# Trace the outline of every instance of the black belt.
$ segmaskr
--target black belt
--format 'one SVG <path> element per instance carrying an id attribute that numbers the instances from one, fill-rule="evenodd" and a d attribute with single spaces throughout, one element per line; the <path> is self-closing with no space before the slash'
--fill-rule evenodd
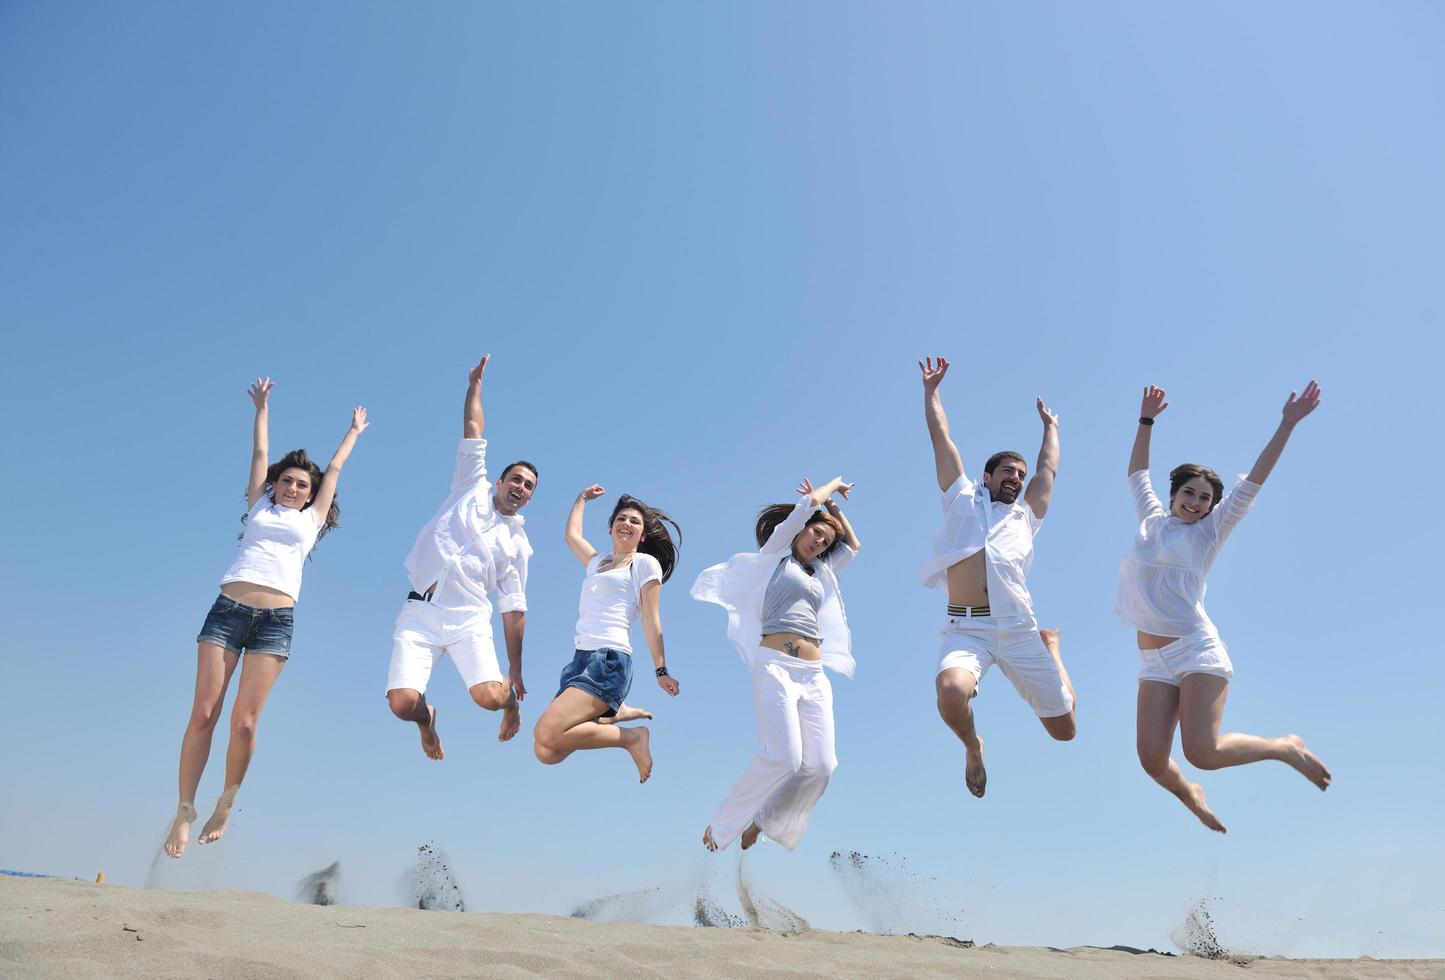
<path id="1" fill-rule="evenodd" d="M 423 594 L 413 591 L 409 591 L 407 598 L 408 601 L 414 600 L 426 602 L 430 602 L 434 593 L 430 592 Z"/>

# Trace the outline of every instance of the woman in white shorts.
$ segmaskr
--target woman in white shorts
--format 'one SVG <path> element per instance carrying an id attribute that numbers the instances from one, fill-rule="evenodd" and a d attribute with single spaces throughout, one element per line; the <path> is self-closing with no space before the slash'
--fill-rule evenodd
<path id="1" fill-rule="evenodd" d="M 1164 390 L 1151 385 L 1144 390 L 1139 422 L 1129 464 L 1129 483 L 1141 524 L 1121 568 L 1115 612 L 1128 625 L 1136 628 L 1141 661 L 1137 713 L 1137 752 L 1145 772 L 1174 795 L 1209 828 L 1223 833 L 1226 827 L 1206 805 L 1202 787 L 1188 781 L 1170 757 L 1175 729 L 1179 727 L 1185 758 L 1197 768 L 1212 770 L 1272 759 L 1288 763 L 1322 790 L 1329 786 L 1331 774 L 1297 734 L 1273 738 L 1219 731 L 1233 669 L 1226 648 L 1204 608 L 1205 578 L 1227 537 L 1253 504 L 1256 495 L 1277 462 L 1294 427 L 1319 405 L 1320 389 L 1312 379 L 1300 396 L 1291 391 L 1279 426 L 1250 471 L 1225 496 L 1222 481 L 1212 470 L 1189 463 L 1171 471 L 1168 511 L 1153 490 L 1148 473 L 1150 438 L 1155 418 L 1167 407 Z"/>
<path id="2" fill-rule="evenodd" d="M 831 684 L 824 673 L 825 666 L 850 678 L 854 668 L 849 631 L 836 575 L 856 555 L 860 543 L 832 495 L 846 498 L 853 487 L 839 477 L 816 489 L 805 479 L 797 489 L 803 495 L 796 505 L 779 504 L 763 509 L 754 528 L 760 551 L 736 555 L 727 563 L 706 568 L 691 589 L 693 598 L 721 605 L 728 613 L 728 635 L 751 672 L 759 752 L 716 810 L 701 840 L 710 851 L 725 849 L 738 836 L 745 851 L 763 835 L 791 851 L 800 840 L 837 764 Z"/>
<path id="3" fill-rule="evenodd" d="M 583 536 L 584 504 L 604 494 L 604 488 L 597 484 L 580 491 L 568 517 L 564 539 L 586 570 L 579 606 L 574 658 L 562 671 L 558 693 L 534 727 L 534 750 L 538 760 L 550 766 L 560 763 L 574 751 L 615 747 L 627 750 L 636 764 L 641 782 L 647 781 L 653 766 L 647 726 L 621 728 L 617 723 L 652 717 L 649 712 L 623 704 L 633 676 L 630 628 L 640 612 L 659 687 L 671 697 L 679 693 L 679 684 L 668 672 L 659 610 L 661 585 L 668 580 L 676 564 L 681 537 L 680 529 L 669 515 L 625 494 L 620 497 L 609 519 L 611 554 L 600 555 Z M 678 535 L 675 543 L 667 525 Z"/>
<path id="4" fill-rule="evenodd" d="M 224 789 L 198 840 L 204 844 L 222 838 L 236 795 L 254 753 L 259 715 L 290 654 L 294 605 L 299 595 L 303 564 L 317 541 L 340 522 L 335 493 L 340 473 L 367 421 L 365 408 L 354 408 L 350 426 L 324 473 L 299 449 L 268 465 L 268 402 L 273 383 L 262 377 L 248 389 L 255 407 L 252 456 L 247 491 L 248 510 L 238 555 L 222 579 L 220 593 L 210 609 L 198 637 L 198 661 L 193 706 L 182 744 L 179 769 L 179 805 L 163 849 L 174 858 L 180 858 L 188 845 L 190 827 L 197 817 L 193 801 L 210 751 L 213 734 L 233 672 L 242 662 L 238 693 L 232 709 Z"/>

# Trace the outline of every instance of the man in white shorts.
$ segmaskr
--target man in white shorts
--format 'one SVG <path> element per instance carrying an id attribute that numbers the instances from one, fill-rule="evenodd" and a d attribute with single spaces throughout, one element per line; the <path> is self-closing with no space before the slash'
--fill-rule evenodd
<path id="1" fill-rule="evenodd" d="M 984 674 L 995 664 L 1013 684 L 1054 739 L 1066 741 L 1075 737 L 1074 691 L 1059 654 L 1057 630 L 1039 630 L 1025 579 L 1033 556 L 1033 541 L 1049 505 L 1059 458 L 1058 419 L 1039 398 L 1036 406 L 1045 428 L 1035 474 L 1024 489 L 1027 464 L 1017 452 L 998 452 L 986 463 L 982 482 L 976 485 L 965 475 L 959 453 L 951 439 L 938 388 L 950 364 L 943 357 L 920 362 L 925 400 L 925 416 L 933 447 L 944 518 L 933 542 L 933 556 L 920 567 L 920 582 L 948 593 L 948 620 L 943 631 L 936 682 L 939 713 L 966 749 L 965 783 L 976 798 L 984 796 L 986 780 L 982 740 L 976 733 L 971 703 Z"/>
<path id="2" fill-rule="evenodd" d="M 525 695 L 521 666 L 526 607 L 525 592 L 530 547 L 519 512 L 530 500 L 538 480 L 535 466 L 523 460 L 507 465 L 495 490 L 487 479 L 481 385 L 489 354 L 470 373 L 464 409 L 464 428 L 449 496 L 420 533 L 405 562 L 412 590 L 395 624 L 387 687 L 388 704 L 397 718 L 417 724 L 426 757 L 439 761 L 445 754 L 436 728 L 436 710 L 424 697 L 431 672 L 444 653 L 450 656 L 477 706 L 503 713 L 498 740 L 508 741 L 520 730 L 520 701 Z M 500 670 L 493 640 L 491 594 L 501 612 L 510 670 L 505 678 Z"/>

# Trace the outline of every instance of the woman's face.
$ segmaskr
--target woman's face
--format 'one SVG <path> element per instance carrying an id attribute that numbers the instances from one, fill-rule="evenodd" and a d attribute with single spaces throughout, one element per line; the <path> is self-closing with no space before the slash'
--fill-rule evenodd
<path id="1" fill-rule="evenodd" d="M 636 550 L 643 538 L 644 523 L 642 514 L 635 509 L 627 508 L 618 512 L 614 518 L 610 530 L 615 552 L 627 552 Z"/>
<path id="2" fill-rule="evenodd" d="M 276 504 L 295 509 L 301 509 L 311 500 L 314 490 L 310 474 L 306 470 L 292 466 L 282 471 L 273 485 L 273 492 Z"/>
<path id="3" fill-rule="evenodd" d="M 1179 488 L 1173 495 L 1170 502 L 1171 514 L 1184 523 L 1193 524 L 1208 514 L 1215 503 L 1213 486 L 1204 477 L 1193 477 Z"/>
<path id="4" fill-rule="evenodd" d="M 793 553 L 800 562 L 807 562 L 819 556 L 831 546 L 836 538 L 836 532 L 830 524 L 820 521 L 809 525 L 793 539 Z"/>

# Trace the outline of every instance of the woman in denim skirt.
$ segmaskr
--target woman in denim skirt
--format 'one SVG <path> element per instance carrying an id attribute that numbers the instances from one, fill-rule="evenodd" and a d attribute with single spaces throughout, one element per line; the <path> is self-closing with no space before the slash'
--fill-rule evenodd
<path id="1" fill-rule="evenodd" d="M 339 475 L 367 421 L 365 408 L 354 408 L 350 425 L 324 474 L 302 449 L 290 452 L 268 465 L 268 403 L 273 384 L 269 378 L 260 378 L 248 390 L 256 410 L 244 529 L 237 557 L 221 580 L 221 589 L 200 630 L 193 708 L 182 741 L 179 770 L 179 805 L 163 849 L 174 858 L 180 858 L 188 845 L 191 824 L 198 818 L 193 799 L 209 755 L 213 733 L 231 677 L 245 654 L 232 713 L 224 789 L 198 840 L 203 844 L 219 840 L 225 833 L 229 814 L 254 752 L 258 717 L 290 653 L 294 605 L 299 595 L 303 563 L 319 538 L 338 525 L 339 511 L 335 495 Z"/>
<path id="2" fill-rule="evenodd" d="M 648 727 L 621 728 L 616 723 L 653 717 L 649 712 L 624 704 L 633 673 L 630 627 L 640 612 L 658 684 L 670 697 L 679 694 L 679 683 L 668 674 L 659 611 L 660 588 L 675 568 L 681 537 L 680 529 L 669 515 L 625 494 L 620 497 L 609 519 L 611 554 L 600 555 L 582 535 L 585 504 L 606 492 L 597 484 L 580 491 L 568 517 L 564 539 L 586 570 L 579 606 L 574 658 L 562 671 L 558 693 L 534 728 L 534 752 L 542 763 L 554 766 L 579 749 L 623 748 L 632 756 L 642 783 L 648 779 L 652 768 Z M 667 525 L 678 535 L 675 543 Z"/>

